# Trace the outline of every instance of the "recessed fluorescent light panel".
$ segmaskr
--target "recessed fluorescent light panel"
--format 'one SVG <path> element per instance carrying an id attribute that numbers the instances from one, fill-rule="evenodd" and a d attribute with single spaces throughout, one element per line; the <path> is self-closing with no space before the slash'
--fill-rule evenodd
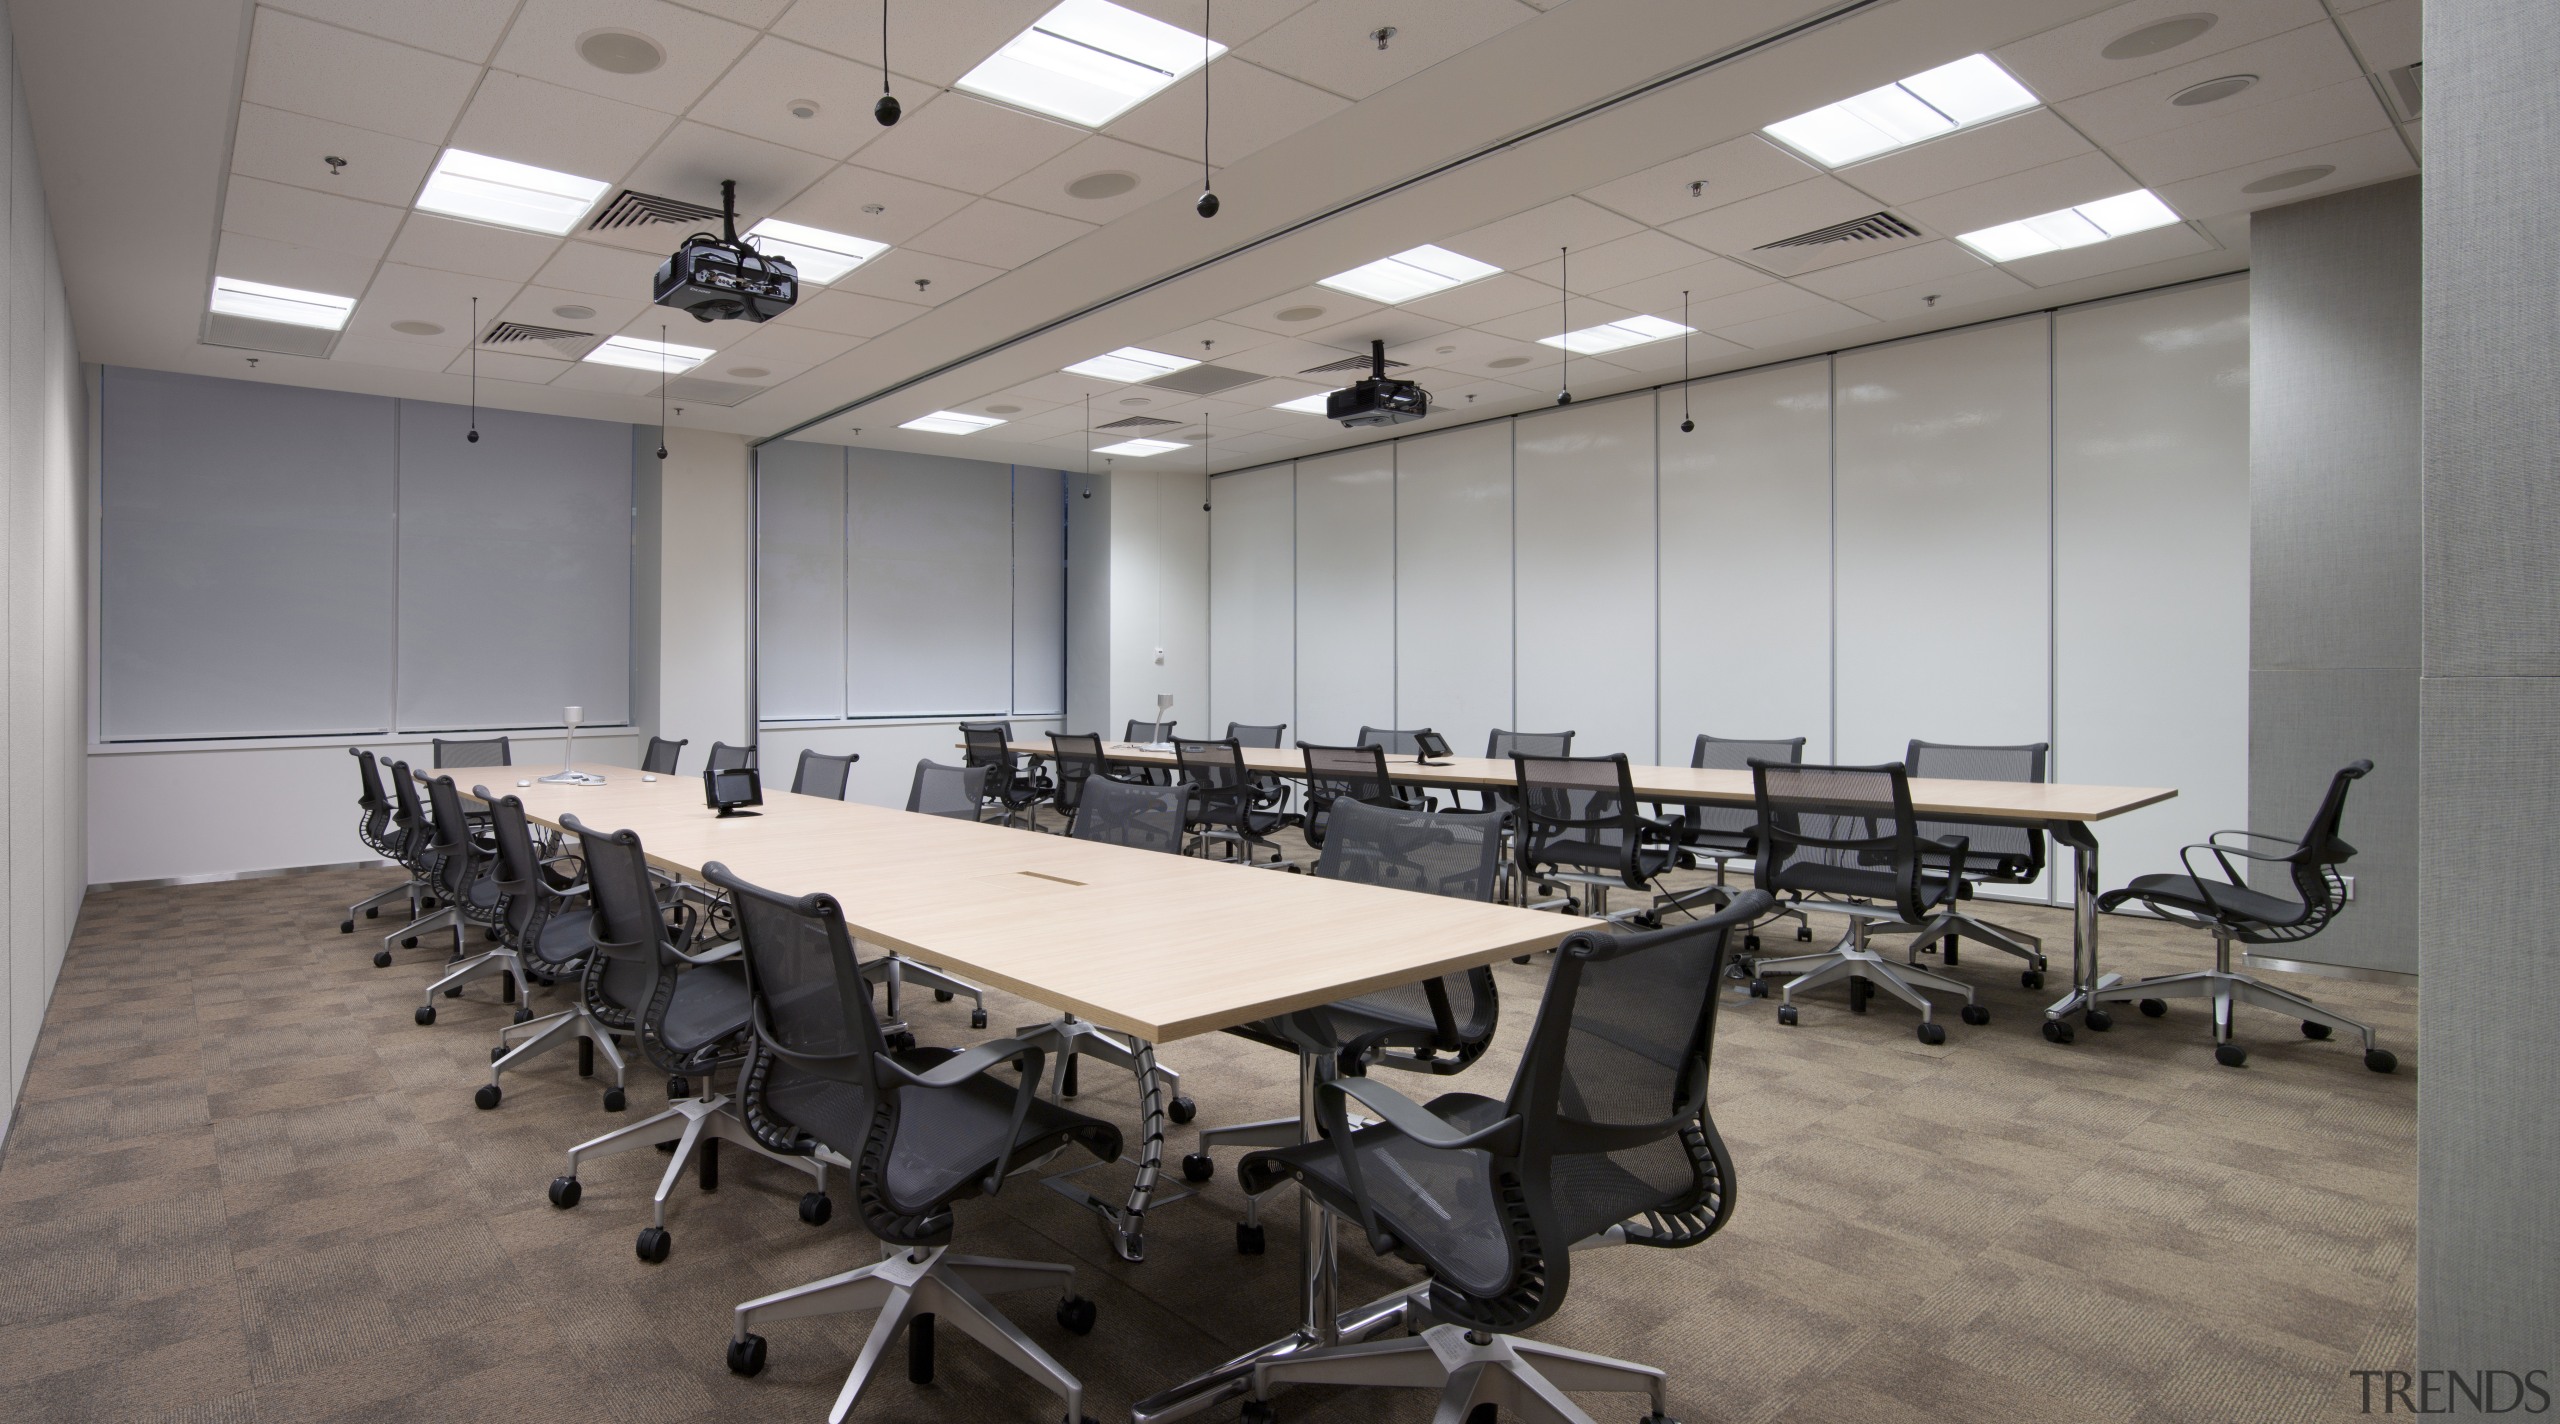
<path id="1" fill-rule="evenodd" d="M 1161 440 L 1139 438 L 1097 448 L 1096 453 L 1143 458 L 1186 448 L 1181 443 Z"/>
<path id="2" fill-rule="evenodd" d="M 714 350 L 620 335 L 608 338 L 584 357 L 586 361 L 671 375 L 686 373 L 714 354 Z"/>
<path id="3" fill-rule="evenodd" d="M 1329 393 L 1318 393 L 1297 399 L 1277 404 L 1272 408 L 1282 410 L 1319 415 L 1326 415 Z"/>
<path id="4" fill-rule="evenodd" d="M 444 150 L 415 204 L 421 210 L 509 228 L 560 236 L 572 230 L 610 185 L 604 182 L 456 149 Z"/>
<path id="5" fill-rule="evenodd" d="M 330 330 L 343 329 L 357 301 L 353 298 L 216 276 L 209 305 L 214 313 L 284 324 Z"/>
<path id="6" fill-rule="evenodd" d="M 750 228 L 745 236 L 756 240 L 760 251 L 790 259 L 802 280 L 822 285 L 831 283 L 888 249 L 888 244 L 767 217 Z"/>
<path id="7" fill-rule="evenodd" d="M 1977 54 L 1766 127 L 1763 132 L 1827 167 L 1839 167 L 2034 107 L 2038 99 L 1987 55 Z"/>
<path id="8" fill-rule="evenodd" d="M 1994 262 L 2005 262 L 2091 244 L 2176 223 L 2181 219 L 2148 189 L 1960 235 L 1957 240 Z"/>
<path id="9" fill-rule="evenodd" d="M 1141 382 L 1200 364 L 1194 360 L 1133 347 L 1121 349 L 1063 368 L 1068 373 L 1127 383 Z"/>
<path id="10" fill-rule="evenodd" d="M 950 411 L 937 411 L 901 424 L 899 428 L 941 434 L 966 435 L 1006 423 L 1002 418 Z"/>
<path id="11" fill-rule="evenodd" d="M 1226 46 L 1104 0 L 1065 0 L 956 82 L 960 90 L 1097 129 L 1226 51 Z"/>
<path id="12" fill-rule="evenodd" d="M 1502 269 L 1433 245 L 1427 244 L 1321 280 L 1320 285 L 1383 304 L 1394 305 L 1447 290 L 1499 273 Z"/>
<path id="13" fill-rule="evenodd" d="M 1574 354 L 1599 354 L 1664 340 L 1696 329 L 1649 315 L 1641 315 L 1540 340 L 1540 344 L 1562 348 Z"/>

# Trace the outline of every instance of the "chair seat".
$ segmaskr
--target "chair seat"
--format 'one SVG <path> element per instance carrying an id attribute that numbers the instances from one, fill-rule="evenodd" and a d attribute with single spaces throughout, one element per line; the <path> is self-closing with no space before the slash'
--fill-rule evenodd
<path id="1" fill-rule="evenodd" d="M 1890 871 L 1844 866 L 1798 863 L 1785 867 L 1773 888 L 1789 892 L 1835 895 L 1891 901 L 1897 896 L 1896 879 Z M 1962 882 L 1942 875 L 1922 874 L 1918 880 L 1918 899 L 1925 908 L 1949 903 L 1959 892 Z"/>
<path id="2" fill-rule="evenodd" d="M 2221 882 L 2207 885 L 2188 875 L 2153 874 L 2137 877 L 2124 888 L 2101 897 L 2100 908 L 2111 909 L 2127 900 L 2140 900 L 2210 919 L 2275 926 L 2291 925 L 2303 918 L 2304 908 L 2300 902 Z"/>
<path id="3" fill-rule="evenodd" d="M 677 1055 L 690 1055 L 744 1031 L 751 1018 L 751 997 L 741 968 L 733 962 L 694 967 L 679 974 L 662 1021 L 660 1037 Z"/>
<path id="4" fill-rule="evenodd" d="M 1355 1130 L 1352 1141 L 1360 1161 L 1362 1181 L 1376 1209 L 1379 1226 L 1395 1238 L 1397 1254 L 1426 1267 L 1440 1279 L 1470 1294 L 1499 1293 L 1512 1277 L 1511 1249 L 1492 1181 L 1488 1154 L 1478 1150 L 1450 1151 L 1427 1147 L 1379 1125 Z M 1329 1208 L 1357 1221 L 1359 1204 L 1343 1175 L 1339 1154 L 1332 1140 L 1249 1154 L 1238 1168 L 1246 1190 L 1259 1193 L 1288 1179 L 1297 1180 Z M 1506 1114 L 1503 1102 L 1469 1093 L 1449 1093 L 1423 1106 L 1462 1133 L 1490 1126 Z"/>
<path id="5" fill-rule="evenodd" d="M 581 912 L 578 906 L 572 905 L 554 911 L 535 942 L 529 946 L 533 957 L 541 966 L 565 966 L 584 958 L 593 949 L 592 916 Z"/>
<path id="6" fill-rule="evenodd" d="M 1628 863 L 1624 847 L 1579 839 L 1554 838 L 1535 846 L 1534 861 L 1536 865 L 1624 878 Z M 1672 853 L 1669 849 L 1646 846 L 1638 849 L 1634 862 L 1635 875 L 1646 882 L 1658 877 L 1670 864 Z"/>

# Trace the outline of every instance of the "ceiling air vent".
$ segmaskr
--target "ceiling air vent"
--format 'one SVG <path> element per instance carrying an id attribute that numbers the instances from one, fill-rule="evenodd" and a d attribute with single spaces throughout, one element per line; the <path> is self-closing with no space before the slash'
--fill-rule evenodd
<path id="1" fill-rule="evenodd" d="M 1755 251 L 1777 251 L 1782 249 L 1816 247 L 1849 242 L 1896 241 L 1921 236 L 1918 229 L 1888 213 L 1880 212 L 1761 245 Z"/>
<path id="2" fill-rule="evenodd" d="M 1370 355 L 1358 355 L 1303 370 L 1300 375 L 1325 375 L 1354 372 L 1368 374 L 1374 365 Z M 1390 359 L 1383 364 L 1390 369 L 1406 368 L 1408 363 Z"/>
<path id="3" fill-rule="evenodd" d="M 1131 416 L 1100 425 L 1096 429 L 1111 431 L 1134 431 L 1177 426 L 1183 422 L 1147 416 Z"/>
<path id="4" fill-rule="evenodd" d="M 686 376 L 670 379 L 666 388 L 667 399 L 674 402 L 725 407 L 735 406 L 768 390 L 765 386 Z"/>
<path id="5" fill-rule="evenodd" d="M 2403 122 L 2417 122 L 2422 116 L 2422 63 L 2413 63 L 2382 72 L 2376 77 L 2388 101 Z"/>
<path id="6" fill-rule="evenodd" d="M 556 354 L 567 359 L 578 359 L 596 344 L 598 338 L 594 333 L 501 320 L 492 323 L 480 338 L 483 346 L 523 346 L 546 347 L 550 351 L 526 354 Z"/>
<path id="7" fill-rule="evenodd" d="M 723 216 L 721 209 L 658 195 L 623 189 L 588 224 L 588 230 L 620 229 L 655 224 L 677 225 L 700 222 L 718 222 Z"/>
<path id="8" fill-rule="evenodd" d="M 1209 395 L 1267 379 L 1259 373 L 1209 364 L 1199 364 L 1168 373 L 1142 383 L 1151 389 L 1161 389 L 1197 395 Z"/>

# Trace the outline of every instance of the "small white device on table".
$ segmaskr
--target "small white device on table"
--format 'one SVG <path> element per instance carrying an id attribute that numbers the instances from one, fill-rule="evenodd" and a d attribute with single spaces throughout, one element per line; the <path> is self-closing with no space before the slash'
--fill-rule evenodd
<path id="1" fill-rule="evenodd" d="M 566 733 L 563 768 L 560 772 L 539 778 L 545 784 L 584 785 L 603 785 L 606 779 L 599 774 L 574 770 L 574 741 L 577 728 L 581 722 L 583 709 L 579 706 L 565 706 L 563 720 Z"/>

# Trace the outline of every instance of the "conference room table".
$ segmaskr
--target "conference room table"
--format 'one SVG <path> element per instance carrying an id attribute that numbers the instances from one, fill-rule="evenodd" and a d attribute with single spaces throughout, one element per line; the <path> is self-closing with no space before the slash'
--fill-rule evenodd
<path id="1" fill-rule="evenodd" d="M 2175 788 L 1910 778 L 1908 785 L 1915 814 L 1925 819 L 2025 827 L 2042 831 L 2072 851 L 2073 963 L 2070 990 L 2045 1010 L 2045 1035 L 2058 1043 L 2074 1040 L 2067 1015 L 2099 1011 L 2099 995 L 2123 981 L 2121 975 L 2101 971 L 2098 960 L 2099 822 L 2175 798 Z M 1639 801 L 1752 808 L 1756 800 L 1750 771 L 1631 764 L 1630 780 Z M 1517 787 L 1515 768 L 1508 759 L 1454 757 L 1428 761 L 1409 755 L 1386 757 L 1391 781 L 1425 788 L 1487 791 Z M 1171 744 L 1105 742 L 1105 759 L 1134 766 L 1169 769 L 1180 764 Z M 1304 755 L 1294 749 L 1242 748 L 1245 764 L 1256 774 L 1305 779 Z M 1045 758 L 1055 755 L 1046 743 L 1013 742 L 1012 751 Z"/>
<path id="2" fill-rule="evenodd" d="M 860 946 L 896 953 L 1067 1012 L 1123 1035 L 1139 1050 L 1146 1113 L 1137 1183 L 1120 1209 L 1094 1202 L 1122 1256 L 1142 1259 L 1144 1218 L 1161 1161 L 1162 1118 L 1151 1064 L 1152 1047 L 1550 948 L 1598 922 L 1509 906 L 1304 876 L 836 800 L 774 792 L 754 814 L 721 818 L 706 805 L 701 777 L 648 775 L 623 766 L 581 765 L 602 784 L 547 783 L 526 767 L 455 772 L 460 789 L 519 798 L 530 821 L 558 830 L 570 814 L 595 831 L 634 830 L 652 864 L 698 883 L 703 866 L 718 861 L 744 880 L 790 895 L 824 892 L 837 899 Z M 1332 1219 L 1301 1193 L 1301 1318 L 1297 1331 L 1149 1402 L 1163 1419 L 1241 1395 L 1253 1361 L 1372 1328 L 1376 1322 L 1343 1316 L 1335 1293 Z M 1300 1053 L 1300 1119 L 1309 1141 L 1315 1137 L 1315 1085 L 1332 1071 L 1332 1056 L 1311 1046 Z"/>

